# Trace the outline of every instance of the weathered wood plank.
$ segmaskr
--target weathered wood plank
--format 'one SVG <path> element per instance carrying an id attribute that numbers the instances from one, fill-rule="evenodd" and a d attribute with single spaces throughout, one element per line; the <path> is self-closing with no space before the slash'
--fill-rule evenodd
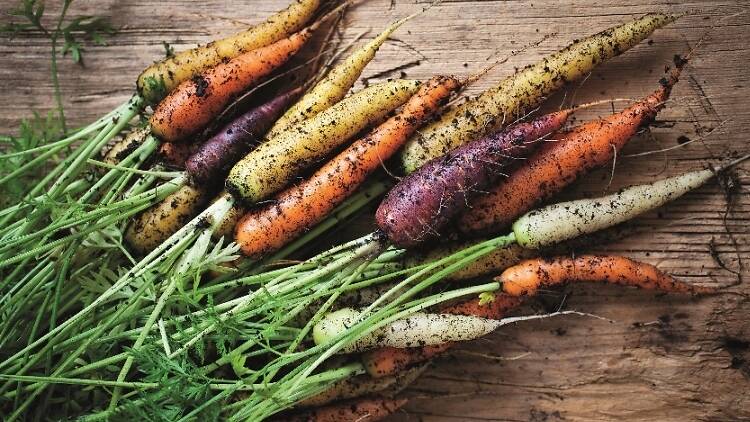
<path id="1" fill-rule="evenodd" d="M 518 313 L 538 312 L 564 302 L 564 307 L 606 316 L 615 322 L 579 317 L 524 323 L 460 348 L 441 360 L 408 391 L 413 402 L 392 420 L 412 421 L 507 420 L 750 420 L 750 308 L 748 279 L 750 260 L 750 166 L 744 165 L 739 173 L 740 189 L 725 220 L 727 201 L 720 187 L 715 182 L 631 224 L 639 229 L 635 234 L 591 250 L 623 253 L 653 263 L 689 281 L 730 285 L 738 279 L 712 257 L 712 250 L 727 267 L 738 270 L 740 257 L 745 263 L 745 283 L 727 290 L 737 293 L 696 300 L 597 286 L 578 286 L 550 293 Z M 410 77 L 425 78 L 440 71 L 466 75 L 552 32 L 558 35 L 507 60 L 467 91 L 475 94 L 513 71 L 581 37 L 640 14 L 653 11 L 692 12 L 631 51 L 598 69 L 585 82 L 551 98 L 547 107 L 556 107 L 565 98 L 581 102 L 612 98 L 634 98 L 650 92 L 674 54 L 687 52 L 712 24 L 718 26 L 706 39 L 674 93 L 674 98 L 651 131 L 632 141 L 618 159 L 610 190 L 695 168 L 726 154 L 750 153 L 746 127 L 750 124 L 750 46 L 750 15 L 727 17 L 748 8 L 743 2 L 697 1 L 676 4 L 666 1 L 445 1 L 409 23 L 383 48 L 365 76 L 378 75 L 402 64 L 419 60 L 419 64 L 404 70 Z M 75 2 L 72 14 L 107 14 L 120 30 L 107 47 L 88 47 L 83 69 L 63 59 L 61 81 L 68 117 L 76 124 L 86 123 L 125 100 L 132 93 L 135 76 L 144 66 L 163 55 L 162 40 L 179 49 L 240 29 L 283 7 L 287 0 L 239 1 L 204 0 L 200 1 L 89 0 Z M 3 101 L 0 105 L 0 132 L 11 132 L 31 110 L 48 110 L 52 105 L 52 91 L 48 68 L 48 43 L 38 34 L 26 34 L 0 44 Z M 347 16 L 343 36 L 345 42 L 368 28 L 370 37 L 390 20 L 412 13 L 431 2 L 409 1 L 371 0 L 359 3 Z M 601 169 L 562 195 L 567 198 L 603 193 L 612 169 Z M 627 155 L 676 145 L 679 136 L 695 139 L 717 127 L 715 132 L 683 148 L 636 158 Z M 605 106 L 580 114 L 580 120 L 606 114 L 610 109 Z M 10 10 L 15 1 L 0 0 L 0 12 Z M 53 16 L 56 4 L 47 3 Z"/>

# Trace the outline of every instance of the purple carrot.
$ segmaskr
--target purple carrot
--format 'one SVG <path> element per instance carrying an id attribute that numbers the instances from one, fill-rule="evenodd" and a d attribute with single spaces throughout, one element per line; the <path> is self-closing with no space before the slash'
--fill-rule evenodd
<path id="1" fill-rule="evenodd" d="M 381 203 L 376 213 L 377 224 L 395 246 L 410 247 L 429 239 L 436 238 L 454 217 L 466 210 L 470 199 L 494 185 L 509 165 L 515 160 L 527 156 L 539 142 L 534 142 L 561 128 L 573 111 L 569 109 L 542 116 L 528 123 L 521 123 L 491 135 L 481 138 L 457 148 L 445 155 L 434 159 L 403 179 L 392 189 Z"/>
<path id="2" fill-rule="evenodd" d="M 257 145 L 261 139 L 273 124 L 298 96 L 303 89 L 297 88 L 280 95 L 265 103 L 256 107 L 236 118 L 222 128 L 213 136 L 203 143 L 199 149 L 187 160 L 185 165 L 187 173 L 195 183 L 200 184 L 209 183 L 213 180 L 222 180 L 231 167 L 244 155 Z"/>

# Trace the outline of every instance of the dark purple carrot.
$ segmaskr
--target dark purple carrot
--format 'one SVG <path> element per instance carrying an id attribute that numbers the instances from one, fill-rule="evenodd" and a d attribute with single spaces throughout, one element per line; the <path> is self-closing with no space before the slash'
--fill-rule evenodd
<path id="1" fill-rule="evenodd" d="M 414 246 L 426 240 L 437 237 L 453 218 L 467 209 L 469 201 L 477 194 L 495 185 L 505 169 L 517 159 L 524 157 L 532 151 L 540 139 L 562 128 L 573 109 L 567 109 L 540 117 L 530 122 L 518 124 L 455 149 L 444 156 L 432 160 L 413 173 L 403 179 L 390 191 L 377 210 L 376 217 L 378 225 L 395 245 L 402 247 Z"/>
<path id="2" fill-rule="evenodd" d="M 224 176 L 235 163 L 260 142 L 262 138 L 274 123 L 296 99 L 303 89 L 297 88 L 284 93 L 236 118 L 219 130 L 215 135 L 210 138 L 187 160 L 185 165 L 187 173 L 196 184 L 204 184 L 214 180 L 223 180 Z"/>

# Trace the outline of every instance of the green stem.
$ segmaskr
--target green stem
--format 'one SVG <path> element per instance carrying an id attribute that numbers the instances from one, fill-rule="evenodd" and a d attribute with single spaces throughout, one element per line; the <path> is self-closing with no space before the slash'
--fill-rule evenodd
<path id="1" fill-rule="evenodd" d="M 49 250 L 60 244 L 64 244 L 74 239 L 78 239 L 102 228 L 109 226 L 126 219 L 135 213 L 134 208 L 143 209 L 151 206 L 177 190 L 184 184 L 183 178 L 179 178 L 160 185 L 149 191 L 103 206 L 95 208 L 91 211 L 81 214 L 73 214 L 68 218 L 63 216 L 54 223 L 34 232 L 9 239 L 0 248 L 0 253 L 15 249 L 41 236 L 64 230 L 78 227 L 102 217 L 108 216 L 94 225 L 51 243 L 46 243 L 28 251 L 28 244 L 26 253 L 17 255 L 14 258 L 0 261 L 0 268 L 19 261 L 30 254 L 35 255 Z"/>
<path id="2" fill-rule="evenodd" d="M 73 324 L 77 323 L 84 317 L 90 314 L 95 309 L 106 301 L 126 285 L 134 278 L 138 277 L 156 266 L 164 260 L 163 253 L 175 246 L 182 246 L 186 242 L 191 241 L 194 226 L 187 226 L 177 232 L 161 245 L 145 257 L 134 266 L 107 290 L 98 296 L 89 304 L 81 310 L 22 350 L 9 357 L 4 361 L 0 363 L 0 370 L 11 364 L 15 360 L 22 356 L 29 350 L 60 335 L 70 328 Z M 177 245 L 172 244 L 177 241 Z"/>
<path id="3" fill-rule="evenodd" d="M 86 228 L 54 241 L 44 243 L 25 252 L 16 255 L 11 258 L 0 260 L 0 268 L 6 267 L 28 258 L 50 251 L 58 247 L 66 244 L 74 240 L 84 238 L 95 232 L 112 225 L 112 224 L 135 215 L 145 209 L 150 207 L 150 203 L 145 203 L 129 209 L 128 211 L 122 211 L 117 214 L 101 220 L 94 224 L 86 226 Z"/>
<path id="4" fill-rule="evenodd" d="M 461 296 L 499 288 L 499 284 L 495 283 L 443 293 L 423 299 L 419 299 L 403 305 L 404 301 L 434 284 L 473 261 L 499 247 L 503 247 L 515 241 L 514 236 L 510 234 L 484 242 L 427 265 L 382 296 L 383 300 L 375 301 L 382 303 L 396 292 L 400 292 L 404 286 L 426 277 L 408 291 L 399 295 L 376 311 L 374 309 L 377 304 L 366 310 L 363 314 L 367 316 L 327 344 L 314 347 L 302 352 L 287 354 L 274 363 L 269 364 L 265 370 L 269 371 L 289 365 L 305 356 L 311 356 L 311 360 L 297 365 L 285 378 L 290 381 L 278 390 L 284 391 L 285 397 L 296 392 L 303 381 L 321 364 L 344 347 L 357 339 L 409 314 Z M 259 397 L 255 400 L 249 401 L 243 412 L 236 413 L 234 417 L 261 418 L 276 412 L 283 407 L 283 397 Z"/>
<path id="5" fill-rule="evenodd" d="M 154 325 L 159 316 L 166 305 L 167 299 L 176 289 L 182 281 L 181 274 L 178 273 L 170 278 L 169 284 L 157 301 L 156 305 L 141 329 L 137 338 L 132 347 L 132 351 L 138 351 L 145 341 L 149 332 Z M 118 383 L 124 381 L 134 361 L 135 356 L 131 353 L 127 358 L 120 371 L 117 378 Z M 121 394 L 121 389 L 117 386 L 113 392 L 110 400 L 109 409 L 115 408 Z"/>
<path id="6" fill-rule="evenodd" d="M 156 383 L 132 382 L 111 381 L 107 380 L 89 379 L 58 377 L 32 376 L 0 375 L 0 379 L 21 382 L 53 384 L 83 385 L 90 386 L 112 387 L 123 388 L 133 388 L 137 389 L 158 388 L 160 384 Z"/>
<path id="7" fill-rule="evenodd" d="M 97 132 L 100 134 L 107 131 L 107 127 L 111 125 L 112 119 L 124 113 L 128 112 L 135 116 L 139 110 L 138 105 L 143 103 L 142 98 L 135 96 L 109 113 L 88 126 L 65 138 L 71 142 L 56 147 L 56 152 L 68 145 L 92 133 Z M 80 147 L 74 153 L 67 157 L 50 170 L 41 181 L 37 182 L 33 188 L 24 195 L 23 199 L 29 200 L 35 197 L 47 189 L 47 185 L 69 167 L 70 163 L 74 160 L 76 155 L 79 151 Z M 4 215 L 0 223 L 0 227 L 4 226 L 11 219 L 16 215 L 18 211 Z M 75 183 L 80 182 L 80 180 L 72 180 L 71 183 Z M 84 145 L 96 139 L 84 142 Z M 45 192 L 45 197 L 48 197 L 49 192 Z"/>
<path id="8" fill-rule="evenodd" d="M 355 250 L 343 257 L 329 263 L 319 269 L 308 274 L 297 280 L 294 279 L 287 283 L 279 283 L 276 278 L 270 282 L 230 310 L 218 316 L 219 322 L 225 321 L 250 306 L 257 298 L 268 295 L 282 294 L 289 291 L 297 289 L 313 280 L 328 274 L 334 273 L 341 268 L 347 265 L 354 259 L 371 254 L 382 246 L 376 237 L 369 235 L 353 243 L 361 243 Z M 212 322 L 170 355 L 169 358 L 173 358 L 182 353 L 216 328 L 218 322 Z"/>
<path id="9" fill-rule="evenodd" d="M 63 134 L 67 134 L 67 128 L 62 99 L 62 96 L 59 82 L 57 60 L 57 35 L 54 35 L 52 39 L 51 56 L 51 70 L 54 92 L 54 96 L 61 125 Z M 62 18 L 67 7 L 64 7 L 61 17 Z M 56 33 L 59 31 L 59 25 Z"/>
<path id="10" fill-rule="evenodd" d="M 135 96 L 112 112 L 110 117 L 105 120 L 99 120 L 103 126 L 96 136 L 75 149 L 73 153 L 64 159 L 27 193 L 23 196 L 28 199 L 37 196 L 41 191 L 46 190 L 45 198 L 54 199 L 68 191 L 69 184 L 79 182 L 78 177 L 83 168 L 86 159 L 96 153 L 130 121 L 139 111 L 143 103 L 141 97 Z M 33 227 L 44 214 L 35 210 L 30 216 L 26 216 L 27 222 L 26 227 Z M 6 214 L 0 221 L 0 227 L 15 217 L 18 211 Z M 57 178 L 49 188 L 46 184 Z"/>
<path id="11" fill-rule="evenodd" d="M 69 7 L 72 1 L 64 1 L 62 10 L 58 18 L 55 30 L 51 35 L 51 69 L 54 91 L 54 95 L 61 123 L 63 134 L 67 133 L 67 129 L 61 92 L 59 81 L 57 62 L 57 41 L 61 33 L 61 28 Z"/>
<path id="12" fill-rule="evenodd" d="M 58 365 L 51 376 L 59 376 L 67 370 L 87 349 L 93 341 L 93 340 L 112 327 L 114 322 L 118 321 L 122 315 L 129 313 L 137 302 L 137 298 L 147 289 L 148 283 L 143 283 L 136 292 L 109 317 L 104 321 L 98 324 L 97 331 L 89 338 L 79 345 L 77 349 L 71 353 L 65 355 L 63 362 Z M 47 383 L 42 383 L 29 394 L 27 394 L 26 399 L 22 405 L 16 407 L 15 412 L 8 418 L 8 422 L 20 416 L 24 411 L 44 389 Z M 27 361 L 23 367 L 19 371 L 21 376 L 25 371 L 29 369 L 43 356 L 52 349 L 53 344 L 48 343 L 43 349 L 32 358 Z M 0 391 L 0 395 L 4 392 L 9 383 L 6 383 Z"/>

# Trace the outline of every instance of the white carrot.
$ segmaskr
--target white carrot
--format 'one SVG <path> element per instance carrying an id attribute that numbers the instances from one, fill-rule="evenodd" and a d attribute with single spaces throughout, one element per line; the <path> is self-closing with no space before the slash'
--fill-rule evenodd
<path id="1" fill-rule="evenodd" d="M 532 211 L 519 218 L 512 226 L 518 244 L 524 247 L 536 249 L 608 228 L 631 219 L 675 199 L 707 182 L 716 174 L 716 170 L 706 169 L 659 180 L 653 183 L 626 188 L 614 194 L 592 199 L 583 199 L 555 204 Z M 749 155 L 740 158 L 724 166 L 725 169 L 750 157 Z"/>

